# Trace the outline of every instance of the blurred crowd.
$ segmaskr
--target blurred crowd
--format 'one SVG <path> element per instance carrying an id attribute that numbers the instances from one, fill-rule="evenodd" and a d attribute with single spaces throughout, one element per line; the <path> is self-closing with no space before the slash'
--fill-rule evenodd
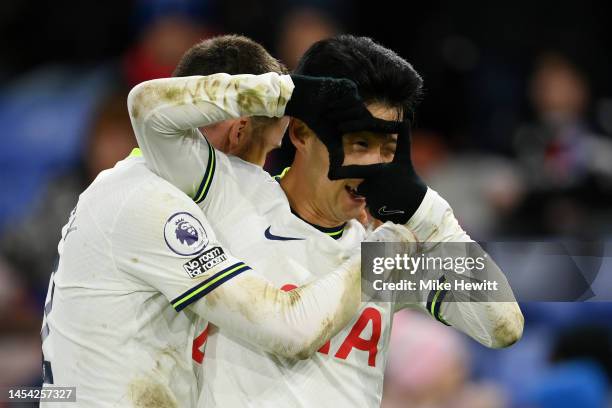
<path id="1" fill-rule="evenodd" d="M 491 29 L 490 22 L 466 28 L 452 20 L 466 12 L 449 1 L 438 12 L 422 5 L 423 22 L 412 16 L 404 28 L 396 15 L 386 25 L 378 6 L 348 1 L 277 1 L 141 0 L 84 10 L 71 1 L 55 5 L 71 16 L 73 6 L 95 22 L 73 22 L 60 11 L 9 0 L 3 7 L 4 43 L 14 38 L 18 47 L 5 54 L 13 59 L 0 61 L 0 262 L 0 385 L 35 385 L 40 383 L 40 330 L 44 299 L 56 256 L 60 232 L 80 194 L 99 173 L 127 156 L 135 142 L 126 108 L 127 93 L 136 83 L 170 75 L 183 52 L 198 40 L 220 33 L 239 32 L 261 42 L 291 70 L 312 42 L 343 32 L 368 35 L 399 52 L 424 76 L 426 92 L 413 135 L 413 161 L 422 177 L 448 200 L 464 228 L 478 241 L 528 241 L 569 239 L 601 242 L 604 255 L 610 252 L 609 240 L 612 223 L 612 84 L 601 80 L 600 71 L 612 68 L 612 49 L 602 50 L 586 64 L 575 49 L 592 46 L 597 53 L 597 41 L 588 39 L 599 35 L 596 10 L 574 14 L 578 22 L 595 24 L 573 39 L 563 35 L 522 55 L 515 50 L 526 41 L 517 26 L 515 34 L 503 31 L 499 49 L 473 31 Z M 524 338 L 509 350 L 486 350 L 452 330 L 413 312 L 401 312 L 395 319 L 383 406 L 428 408 L 567 407 L 605 407 L 609 405 L 612 358 L 610 336 L 612 304 L 603 302 L 523 304 L 526 321 Z M 41 21 L 44 15 L 57 20 L 47 38 L 17 31 L 21 22 Z M 265 168 L 275 175 L 292 157 L 287 142 L 270 156 Z M 612 284 L 612 266 L 604 256 L 599 277 L 601 285 Z M 542 37 L 546 39 L 548 23 L 555 30 L 577 28 L 541 19 Z M 496 19 L 502 27 L 518 13 L 509 11 Z M 493 12 L 483 1 L 478 10 Z"/>

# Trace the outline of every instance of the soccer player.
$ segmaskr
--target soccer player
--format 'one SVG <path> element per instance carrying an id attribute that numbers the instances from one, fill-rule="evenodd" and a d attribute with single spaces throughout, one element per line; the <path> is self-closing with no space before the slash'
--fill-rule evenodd
<path id="1" fill-rule="evenodd" d="M 377 127 L 358 121 L 342 127 L 350 130 L 340 139 L 345 168 L 335 169 L 350 174 L 350 164 L 387 177 L 377 181 L 376 177 L 330 180 L 330 171 L 337 163 L 337 145 L 329 142 L 338 129 L 324 122 L 300 120 L 315 116 L 342 116 L 321 98 L 313 98 L 307 109 L 281 109 L 286 100 L 292 101 L 303 77 L 269 74 L 256 76 L 219 74 L 201 77 L 184 65 L 174 73 L 178 77 L 147 82 L 130 91 L 129 106 L 137 138 L 149 167 L 192 197 L 207 216 L 212 226 L 230 249 L 265 273 L 276 286 L 288 289 L 306 284 L 335 265 L 365 237 L 365 229 L 354 219 L 367 203 L 381 219 L 392 219 L 399 224 L 384 223 L 379 238 L 385 240 L 384 232 L 401 230 L 404 241 L 435 242 L 470 242 L 470 238 L 459 226 L 447 202 L 417 178 L 407 156 L 395 160 L 396 145 L 406 146 L 406 126 L 395 132 L 369 132 Z M 380 401 L 392 313 L 407 306 L 425 309 L 436 318 L 461 330 L 488 347 L 505 347 L 520 339 L 524 320 L 516 303 L 441 302 L 444 293 L 437 291 L 432 301 L 413 304 L 365 302 L 350 324 L 309 359 L 297 362 L 271 356 L 220 328 L 211 331 L 207 346 L 200 406 L 378 406 Z M 318 76 L 344 77 L 355 80 L 370 112 L 376 117 L 388 120 L 410 118 L 421 87 L 421 79 L 409 64 L 391 51 L 365 38 L 343 36 L 316 43 L 305 55 L 297 73 Z M 292 168 L 277 182 L 256 166 L 214 150 L 196 129 L 215 122 L 255 115 L 282 117 L 285 113 L 294 116 L 289 133 L 297 152 Z M 297 88 L 281 100 L 274 99 L 277 89 L 291 89 L 294 82 Z M 284 267 L 273 269 L 273 265 L 295 265 L 297 273 L 284 273 Z M 497 282 L 508 284 L 498 270 Z"/>
<path id="2" fill-rule="evenodd" d="M 293 292 L 282 291 L 251 269 L 250 265 L 233 256 L 195 202 L 176 187 L 151 172 L 140 157 L 131 157 L 100 174 L 82 194 L 65 227 L 58 247 L 59 263 L 50 280 L 42 331 L 44 384 L 77 386 L 77 403 L 84 407 L 107 406 L 194 406 L 197 398 L 197 386 L 191 358 L 197 319 L 201 317 L 259 349 L 287 359 L 305 358 L 313 353 L 352 319 L 360 300 L 360 265 L 357 247 L 340 255 L 333 264 L 325 265 L 325 274 Z M 317 91 L 317 96 L 330 101 L 357 94 L 349 81 L 311 78 L 299 90 L 287 81 L 287 87 L 277 87 L 268 94 L 268 109 L 283 109 L 290 94 L 296 104 L 301 96 Z M 147 122 L 155 115 L 146 99 L 140 104 L 132 103 L 130 112 L 136 123 Z M 219 187 L 217 182 L 210 183 L 215 172 L 225 162 L 220 158 L 218 166 L 209 167 L 200 198 Z M 167 89 L 159 93 L 140 88 L 151 98 L 165 98 L 171 111 L 174 98 L 184 96 Z M 281 274 L 311 274 L 301 266 L 285 262 L 275 264 Z M 203 87 L 184 91 L 218 94 L 214 89 L 221 84 L 213 81 Z M 228 102 L 246 107 L 260 102 L 246 93 L 243 100 Z M 243 223 L 250 225 L 249 215 L 258 212 L 242 203 Z M 264 58 L 261 62 L 267 71 L 279 70 L 278 66 Z M 231 202 L 220 202 L 229 214 L 239 209 Z M 179 122 L 183 112 L 174 111 Z M 206 145 L 213 161 L 214 151 Z"/>
<path id="3" fill-rule="evenodd" d="M 231 74 L 263 74 L 270 72 L 286 74 L 287 70 L 280 62 L 271 56 L 261 45 L 246 37 L 237 35 L 224 35 L 207 40 L 198 45 L 189 53 L 184 56 L 176 68 L 175 72 L 185 72 L 189 71 L 198 72 L 198 75 L 209 75 L 221 72 Z M 289 121 L 288 117 L 279 118 L 263 116 L 252 116 L 216 122 L 202 129 L 210 143 L 217 149 L 262 167 L 267 155 L 272 150 L 279 147 Z"/>

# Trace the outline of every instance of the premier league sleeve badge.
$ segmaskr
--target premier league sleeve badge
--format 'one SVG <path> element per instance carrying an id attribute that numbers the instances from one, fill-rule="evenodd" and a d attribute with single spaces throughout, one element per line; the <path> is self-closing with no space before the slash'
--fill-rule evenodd
<path id="1" fill-rule="evenodd" d="M 187 212 L 180 212 L 172 215 L 167 221 L 164 227 L 164 238 L 167 245 L 172 251 L 181 256 L 191 256 L 199 253 L 208 245 L 208 238 L 204 228 L 200 221 Z"/>

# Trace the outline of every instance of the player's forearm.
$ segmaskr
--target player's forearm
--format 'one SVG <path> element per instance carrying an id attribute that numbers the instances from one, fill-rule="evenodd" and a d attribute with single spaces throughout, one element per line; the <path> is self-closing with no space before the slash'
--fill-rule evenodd
<path id="1" fill-rule="evenodd" d="M 195 199 L 201 190 L 206 175 L 210 176 L 214 173 L 216 164 L 215 153 L 212 147 L 197 128 L 228 119 L 252 115 L 279 116 L 283 115 L 287 99 L 291 94 L 293 85 L 289 76 L 282 76 L 272 73 L 257 76 L 217 74 L 205 77 L 199 76 L 161 79 L 145 82 L 132 89 L 128 98 L 128 107 L 136 139 L 148 166 L 152 171 Z"/>
<path id="2" fill-rule="evenodd" d="M 488 347 L 497 348 L 507 347 L 519 340 L 522 335 L 524 319 L 508 281 L 499 267 L 459 225 L 450 206 L 433 190 L 429 189 L 421 206 L 405 226 L 415 240 L 422 243 L 424 249 L 431 249 L 430 256 L 439 251 L 444 256 L 449 255 L 455 257 L 473 257 L 482 256 L 484 260 L 484 269 L 466 272 L 464 268 L 444 271 L 443 280 L 453 289 L 446 291 L 435 291 L 429 294 L 429 302 L 423 302 L 426 310 L 436 318 L 458 329 Z M 483 285 L 483 291 L 470 290 L 469 292 L 455 289 L 463 286 L 454 284 L 457 282 L 480 284 L 485 280 L 496 284 L 494 292 L 489 286 Z"/>
<path id="3" fill-rule="evenodd" d="M 285 357 L 303 359 L 311 355 L 348 323 L 354 316 L 360 304 L 360 263 L 359 256 L 355 255 L 336 270 L 315 281 L 289 292 L 279 290 L 255 274 L 246 274 L 224 284 L 195 304 L 194 309 L 205 318 L 211 321 L 227 334 L 241 338 L 269 352 Z"/>
<path id="4" fill-rule="evenodd" d="M 270 73 L 259 75 L 231 75 L 221 73 L 213 75 L 156 79 L 142 83 L 133 88 L 128 97 L 128 108 L 132 122 L 147 124 L 169 135 L 174 131 L 192 129 L 209 125 L 229 119 L 247 116 L 258 116 L 279 117 L 283 116 L 286 104 L 293 90 L 293 84 L 289 76 Z"/>
<path id="5" fill-rule="evenodd" d="M 466 334 L 485 346 L 492 348 L 505 348 L 515 343 L 522 337 L 524 318 L 519 307 L 516 302 L 471 302 L 445 301 L 441 308 L 441 316 L 447 323 Z"/>
<path id="6" fill-rule="evenodd" d="M 426 305 L 427 311 L 444 323 L 452 326 L 468 335 L 487 347 L 496 348 L 505 348 L 515 343 L 522 337 L 524 319 L 508 281 L 501 270 L 492 259 L 485 254 L 477 243 L 470 243 L 465 245 L 465 257 L 476 258 L 480 257 L 483 267 L 457 271 L 445 270 L 441 278 L 450 290 L 437 290 L 429 294 Z M 453 250 L 460 250 L 465 244 L 460 243 Z"/>

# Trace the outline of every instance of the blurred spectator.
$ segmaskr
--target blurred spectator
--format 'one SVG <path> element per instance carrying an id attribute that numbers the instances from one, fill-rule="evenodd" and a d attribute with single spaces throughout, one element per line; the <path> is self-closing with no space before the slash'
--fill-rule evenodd
<path id="1" fill-rule="evenodd" d="M 278 37 L 277 56 L 290 70 L 294 70 L 304 52 L 315 42 L 334 36 L 340 31 L 336 23 L 320 11 L 313 8 L 300 8 L 291 12 L 284 17 Z"/>
<path id="2" fill-rule="evenodd" d="M 516 155 L 523 172 L 529 192 L 518 211 L 509 223 L 513 226 L 509 230 L 514 233 L 563 234 L 578 234 L 586 232 L 605 232 L 610 225 L 610 213 L 612 178 L 612 142 L 594 133 L 585 118 L 585 113 L 589 105 L 589 91 L 586 79 L 571 62 L 559 55 L 547 54 L 540 58 L 531 82 L 530 97 L 536 115 L 535 122 L 522 125 L 516 133 L 514 143 Z"/>
<path id="3" fill-rule="evenodd" d="M 198 41 L 213 34 L 213 30 L 207 29 L 189 18 L 181 15 L 168 14 L 153 21 L 144 30 L 139 40 L 126 54 L 123 61 L 126 82 L 130 88 L 139 83 L 147 80 L 171 76 L 173 71 L 184 52 Z"/>
<path id="4" fill-rule="evenodd" d="M 0 232 L 31 210 L 48 181 L 59 174 L 72 168 L 77 164 L 83 141 L 83 135 L 87 132 L 92 113 L 102 97 L 113 87 L 114 77 L 111 66 L 95 67 L 47 66 L 26 75 L 2 90 L 0 101 L 0 127 L 3 133 L 0 154 L 0 188 L 2 192 L 2 199 L 0 203 Z"/>
<path id="5" fill-rule="evenodd" d="M 6 259 L 31 287 L 44 290 L 57 254 L 57 244 L 61 235 L 61 229 L 68 218 L 70 212 L 77 202 L 78 196 L 97 175 L 100 171 L 114 166 L 116 162 L 127 156 L 132 148 L 136 145 L 125 103 L 128 91 L 121 91 L 110 96 L 100 105 L 98 113 L 94 119 L 82 157 L 81 165 L 52 180 L 39 196 L 33 211 L 19 221 L 11 223 L 0 240 L 0 251 Z"/>
<path id="6" fill-rule="evenodd" d="M 482 240 L 491 238 L 498 226 L 500 218 L 512 210 L 523 194 L 522 180 L 517 173 L 515 164 L 501 157 L 476 152 L 459 154 L 450 151 L 443 137 L 436 132 L 418 129 L 413 134 L 412 157 L 416 170 L 432 188 L 444 193 L 464 229 L 468 230 L 472 238 Z"/>
<path id="7" fill-rule="evenodd" d="M 385 408 L 405 407 L 418 408 L 490 408 L 505 407 L 505 397 L 499 387 L 492 384 L 477 384 L 469 381 L 469 363 L 470 357 L 461 334 L 420 313 L 412 311 L 403 311 L 395 314 L 391 336 L 383 400 L 381 406 Z"/>
<path id="8" fill-rule="evenodd" d="M 54 139 L 36 140 L 35 144 L 41 155 L 58 156 L 56 162 L 64 163 L 60 173 L 46 174 L 46 168 L 52 166 L 57 171 L 58 166 L 53 162 L 40 170 L 48 177 L 38 183 L 36 201 L 20 217 L 14 216 L 0 237 L 0 252 L 18 273 L 22 274 L 31 287 L 45 288 L 57 251 L 57 243 L 61 235 L 61 230 L 79 195 L 100 171 L 114 166 L 117 161 L 123 159 L 136 144 L 126 108 L 127 92 L 135 84 L 151 79 L 170 76 L 184 51 L 204 36 L 214 32 L 200 23 L 192 1 L 175 2 L 164 0 L 158 0 L 151 2 L 142 2 L 138 10 L 140 34 L 138 40 L 122 58 L 122 64 L 113 67 L 116 72 L 97 81 L 97 87 L 89 85 L 93 81 L 76 80 L 60 70 L 61 76 L 37 75 L 25 92 L 51 87 L 55 92 L 46 99 L 36 98 L 37 103 L 42 100 L 47 109 L 55 109 L 56 114 L 46 120 L 36 120 L 37 127 L 46 130 L 49 123 L 59 122 L 64 128 L 75 129 L 69 138 L 55 135 Z M 35 156 L 28 163 L 19 167 L 19 174 L 29 176 L 28 167 L 38 164 Z M 10 116 L 8 111 L 6 118 L 21 123 L 31 123 L 17 112 Z M 32 151 L 17 137 L 15 152 L 28 150 L 32 157 Z M 73 107 L 69 114 L 60 115 L 64 111 L 57 111 L 56 105 L 62 106 L 63 99 L 65 105 Z M 58 84 L 60 80 L 72 85 L 77 90 L 69 93 Z M 55 151 L 57 145 L 66 145 L 61 156 L 48 153 Z M 98 106 L 98 112 L 84 110 L 83 106 Z"/>
<path id="9" fill-rule="evenodd" d="M 0 102 L 0 124 L 7 133 L 0 158 L 0 186 L 9 200 L 0 207 L 0 227 L 4 216 L 6 221 L 0 235 L 0 378 L 0 385 L 38 385 L 40 381 L 40 332 L 43 304 L 50 274 L 57 256 L 57 245 L 64 225 L 80 194 L 99 173 L 127 156 L 136 145 L 126 107 L 127 92 L 131 86 L 150 79 L 170 76 L 176 64 L 186 49 L 213 31 L 202 26 L 193 7 L 198 1 L 153 0 L 139 2 L 137 14 L 139 36 L 137 42 L 115 63 L 104 64 L 101 68 L 62 66 L 41 68 L 5 89 Z"/>
<path id="10" fill-rule="evenodd" d="M 340 30 L 337 24 L 321 10 L 311 7 L 303 7 L 295 9 L 284 16 L 277 38 L 276 48 L 278 53 L 277 58 L 291 71 L 295 69 L 304 52 L 315 42 L 338 34 Z M 293 145 L 285 140 L 280 149 L 273 150 L 268 156 L 264 168 L 272 174 L 279 174 L 292 161 L 294 153 Z"/>
<path id="11" fill-rule="evenodd" d="M 499 232 L 516 235 L 524 242 L 528 237 L 581 232 L 609 234 L 612 223 L 612 149 L 608 140 L 594 132 L 587 119 L 593 100 L 605 101 L 599 108 L 602 128 L 612 130 L 610 58 L 608 15 L 576 1 L 557 3 L 530 3 L 528 8 L 479 2 L 467 7 L 459 2 L 411 3 L 410 16 L 370 2 L 304 0 L 254 2 L 245 0 L 145 0 L 96 6 L 71 0 L 58 5 L 11 0 L 2 5 L 2 30 L 6 53 L 0 65 L 0 79 L 5 81 L 0 92 L 0 190 L 4 193 L 0 208 L 0 384 L 35 385 L 40 375 L 40 332 L 41 307 L 62 227 L 79 194 L 98 173 L 124 157 L 134 144 L 124 104 L 128 86 L 153 78 L 169 76 L 183 51 L 200 39 L 221 32 L 242 32 L 269 46 L 276 45 L 277 56 L 292 69 L 309 44 L 342 31 L 333 16 L 356 33 L 373 36 L 413 62 L 426 81 L 427 95 L 416 116 L 428 130 L 414 131 L 413 161 L 420 174 L 451 203 L 459 220 L 474 238 L 499 238 Z M 397 314 L 393 328 L 383 407 L 505 407 L 504 391 L 520 408 L 601 407 L 604 403 L 610 366 L 608 331 L 573 330 L 557 339 L 557 331 L 584 322 L 609 325 L 612 309 L 607 302 L 571 303 L 542 302 L 523 305 L 528 324 L 523 340 L 507 350 L 487 350 L 471 340 L 465 345 L 461 335 L 411 311 Z M 591 67 L 587 76 L 561 55 L 542 55 L 532 76 L 529 96 L 535 117 L 520 127 L 513 136 L 515 160 L 509 161 L 489 154 L 492 147 L 504 146 L 522 108 L 523 68 L 534 50 L 548 45 L 550 39 L 562 49 L 584 49 L 579 65 Z M 529 257 L 506 253 L 506 266 L 524 270 L 530 287 L 536 284 L 524 262 Z M 610 287 L 610 245 L 595 289 Z M 285 144 L 279 157 L 291 157 L 291 144 Z M 477 152 L 455 151 L 456 146 L 477 148 Z M 268 167 L 281 171 L 282 159 Z M 72 17 L 89 13 L 94 20 Z M 114 66 L 105 62 L 109 56 L 116 59 Z M 610 288 L 599 299 L 609 299 Z M 134 19 L 126 18 L 135 7 Z"/>
<path id="12" fill-rule="evenodd" d="M 553 349 L 551 357 L 554 364 L 539 378 L 527 387 L 523 395 L 518 397 L 515 405 L 519 407 L 540 408 L 608 408 L 608 387 L 612 365 L 612 357 L 610 337 L 608 330 L 602 327 L 576 327 L 561 333 Z"/>
<path id="13" fill-rule="evenodd" d="M 612 382 L 612 337 L 607 327 L 595 325 L 590 326 L 576 325 L 562 331 L 559 336 L 551 354 L 551 360 L 557 364 L 565 362 L 579 360 L 588 361 L 599 366 L 607 377 L 607 381 Z"/>
<path id="14" fill-rule="evenodd" d="M 40 381 L 40 358 L 41 354 L 39 330 L 41 326 L 40 322 L 41 310 L 23 278 L 0 258 L 0 385 L 37 385 Z M 4 405 L 0 401 L 0 407 Z"/>

